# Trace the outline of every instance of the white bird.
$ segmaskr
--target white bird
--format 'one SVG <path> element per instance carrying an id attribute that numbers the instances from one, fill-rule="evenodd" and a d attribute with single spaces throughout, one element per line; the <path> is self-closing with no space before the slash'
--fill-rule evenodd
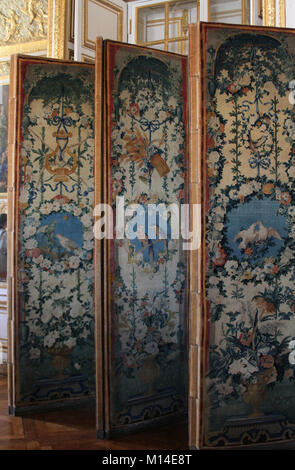
<path id="1" fill-rule="evenodd" d="M 279 233 L 272 227 L 267 228 L 263 225 L 261 221 L 258 222 L 259 229 L 257 232 L 257 241 L 259 242 L 266 241 L 267 238 L 271 238 L 272 237 L 276 238 L 280 240 L 282 239 Z"/>
<path id="2" fill-rule="evenodd" d="M 234 238 L 234 242 L 240 239 L 242 240 L 239 245 L 239 250 L 245 250 L 248 245 L 257 242 L 259 243 L 264 242 L 269 238 L 273 237 L 281 240 L 280 234 L 272 227 L 267 228 L 263 225 L 261 221 L 257 221 L 252 224 L 247 230 L 241 230 Z"/>
<path id="3" fill-rule="evenodd" d="M 255 228 L 258 222 L 254 222 L 247 230 L 242 230 L 238 233 L 236 235 L 234 238 L 234 242 L 240 239 L 242 239 L 241 243 L 239 245 L 239 249 L 242 250 L 246 249 L 247 245 L 255 242 L 257 233 L 256 234 Z"/>
<path id="4" fill-rule="evenodd" d="M 60 243 L 62 247 L 66 249 L 68 251 L 72 251 L 79 248 L 77 244 L 71 239 L 64 236 L 60 234 L 56 234 L 56 236 Z"/>

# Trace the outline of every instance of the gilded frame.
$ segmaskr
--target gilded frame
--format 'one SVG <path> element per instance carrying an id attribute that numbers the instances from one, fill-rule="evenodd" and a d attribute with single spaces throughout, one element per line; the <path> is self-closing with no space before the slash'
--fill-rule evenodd
<path id="1" fill-rule="evenodd" d="M 279 0 L 278 9 L 277 9 L 276 0 L 260 0 L 262 3 L 262 17 L 264 26 L 273 26 L 286 27 L 286 0 Z M 279 19 L 277 19 L 277 12 L 279 13 Z"/>
<path id="2" fill-rule="evenodd" d="M 82 53 L 82 57 L 81 58 L 82 62 L 91 64 L 95 64 L 95 57 L 90 56 L 86 54 Z"/>
<path id="3" fill-rule="evenodd" d="M 263 26 L 276 26 L 276 0 L 263 0 Z"/>
<path id="4" fill-rule="evenodd" d="M 64 59 L 66 54 L 67 32 L 67 14 L 70 4 L 69 0 L 48 0 L 48 23 L 47 48 L 47 56 L 50 57 L 60 59 Z"/>

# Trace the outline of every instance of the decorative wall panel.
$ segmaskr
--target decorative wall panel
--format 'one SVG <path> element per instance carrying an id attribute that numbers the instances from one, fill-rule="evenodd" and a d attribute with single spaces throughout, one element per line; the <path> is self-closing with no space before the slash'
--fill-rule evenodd
<path id="1" fill-rule="evenodd" d="M 71 0 L 48 0 L 48 23 L 47 46 L 47 56 L 56 58 L 63 59 L 67 58 L 67 36 L 70 30 L 72 8 L 72 4 Z"/>
<path id="2" fill-rule="evenodd" d="M 186 408 L 187 361 L 186 342 L 187 317 L 186 312 L 186 254 L 182 250 L 182 241 L 171 239 L 170 220 L 168 216 L 168 237 L 160 240 L 159 234 L 155 240 L 148 238 L 145 224 L 141 227 L 145 235 L 138 233 L 134 239 L 128 239 L 128 228 L 123 239 L 108 240 L 104 248 L 106 269 L 104 298 L 106 310 L 104 320 L 106 331 L 105 385 L 106 394 L 109 398 L 106 407 L 105 428 L 107 432 L 150 421 L 164 416 L 183 413 Z M 132 203 L 142 204 L 146 218 L 148 204 L 176 204 L 178 208 L 186 199 L 187 155 L 186 135 L 187 129 L 187 96 L 186 87 L 187 61 L 185 57 L 167 53 L 157 52 L 148 49 L 106 41 L 105 45 L 106 121 L 107 142 L 105 156 L 104 202 L 108 202 L 115 211 L 117 196 L 124 197 L 125 208 Z M 157 234 L 164 226 L 160 216 L 156 224 Z"/>
<path id="3" fill-rule="evenodd" d="M 84 46 L 90 49 L 95 49 L 95 41 L 98 34 L 105 38 L 118 39 L 116 40 L 123 41 L 123 10 L 122 5 L 118 6 L 120 2 L 114 3 L 103 0 L 84 0 L 84 22 L 83 26 L 84 34 L 84 39 L 83 46 Z M 100 24 L 98 31 L 97 18 L 104 18 L 103 24 Z"/>
<path id="4" fill-rule="evenodd" d="M 295 438 L 295 384 L 293 346 L 295 337 L 294 296 L 295 264 L 294 220 L 295 208 L 294 188 L 295 182 L 295 139 L 294 98 L 290 91 L 294 77 L 295 37 L 293 32 L 284 30 L 201 24 L 202 57 L 199 66 L 202 76 L 203 120 L 202 191 L 203 225 L 201 275 L 202 291 L 201 308 L 198 313 L 202 328 L 198 333 L 201 350 L 199 366 L 200 394 L 196 402 L 199 407 L 196 446 L 205 447 L 249 444 Z"/>
<path id="5" fill-rule="evenodd" d="M 11 342 L 14 348 L 11 360 L 13 364 L 10 375 L 11 401 L 12 411 L 19 412 L 28 405 L 47 403 L 53 407 L 58 400 L 64 402 L 93 395 L 94 388 L 93 241 L 93 226 L 92 215 L 94 199 L 93 163 L 94 147 L 94 67 L 87 64 L 65 62 L 21 56 L 15 56 L 11 84 L 10 161 L 16 163 L 9 167 L 9 183 L 14 192 L 10 191 L 9 240 L 12 257 L 9 261 L 9 316 L 12 321 Z"/>
<path id="6" fill-rule="evenodd" d="M 48 2 L 47 0 L 39 0 L 35 1 L 27 0 L 5 0 L 1 1 L 0 14 L 1 29 L 0 36 L 0 46 L 6 46 L 12 44 L 24 42 L 28 42 L 35 40 L 45 39 L 47 34 L 47 24 Z"/>

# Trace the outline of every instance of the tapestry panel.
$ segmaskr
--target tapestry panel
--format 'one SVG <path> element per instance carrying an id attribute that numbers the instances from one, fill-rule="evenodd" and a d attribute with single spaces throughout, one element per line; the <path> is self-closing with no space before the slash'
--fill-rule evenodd
<path id="1" fill-rule="evenodd" d="M 202 264 L 203 297 L 202 301 L 203 335 L 202 384 L 203 446 L 219 446 L 248 444 L 295 437 L 295 379 L 294 372 L 295 304 L 294 286 L 295 278 L 295 154 L 294 69 L 295 37 L 293 33 L 276 30 L 218 25 L 202 24 L 202 83 L 204 118 L 204 156 L 202 164 L 203 189 L 202 198 L 203 217 Z"/>
<path id="2" fill-rule="evenodd" d="M 7 145 L 8 123 L 8 107 L 9 85 L 0 85 L 0 194 L 7 193 L 7 185 L 8 163 L 8 150 Z"/>
<path id="3" fill-rule="evenodd" d="M 88 64 L 70 63 L 24 57 L 19 57 L 17 61 L 17 143 L 15 173 L 16 188 L 15 205 L 15 249 L 14 274 L 16 281 L 17 299 L 15 315 L 16 329 L 16 406 L 41 402 L 86 397 L 94 394 L 94 359 L 93 268 L 93 216 L 94 190 L 93 167 L 94 145 L 94 67 Z"/>
<path id="4" fill-rule="evenodd" d="M 149 238 L 147 231 L 148 209 L 149 204 L 175 204 L 178 209 L 187 200 L 187 148 L 186 144 L 187 124 L 187 98 L 186 93 L 187 61 L 185 57 L 133 46 L 107 42 L 105 47 L 107 100 L 107 154 L 106 159 L 108 178 L 106 184 L 107 201 L 116 211 L 116 199 L 123 196 L 125 209 L 131 204 L 141 204 L 144 212 L 143 224 L 138 226 L 135 238 L 130 237 L 127 223 L 124 237 L 109 241 L 107 266 L 109 340 L 110 428 L 133 424 L 176 413 L 183 413 L 186 408 L 187 370 L 186 332 L 187 328 L 186 301 L 186 254 L 182 249 L 182 241 L 171 238 L 171 218 L 160 212 L 155 224 L 156 239 Z M 161 237 L 167 228 L 167 235 Z"/>

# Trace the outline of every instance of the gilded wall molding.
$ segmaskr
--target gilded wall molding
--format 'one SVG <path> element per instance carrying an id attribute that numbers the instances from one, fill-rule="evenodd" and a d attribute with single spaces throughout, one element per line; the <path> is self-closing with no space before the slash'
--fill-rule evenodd
<path id="1" fill-rule="evenodd" d="M 276 0 L 263 0 L 263 25 L 266 26 L 276 26 Z"/>
<path id="2" fill-rule="evenodd" d="M 9 57 L 10 55 L 18 53 L 23 54 L 42 51 L 46 51 L 47 47 L 47 43 L 46 39 L 42 39 L 42 40 L 31 42 L 22 43 L 4 46 L 0 46 L 0 58 Z"/>
<path id="3" fill-rule="evenodd" d="M 82 54 L 82 62 L 91 64 L 95 64 L 95 58 L 83 53 Z"/>
<path id="4" fill-rule="evenodd" d="M 9 57 L 13 54 L 19 53 L 23 54 L 36 53 L 44 54 L 47 49 L 48 17 L 48 0 L 1 0 L 0 5 L 0 59 L 7 59 L 0 62 L 0 82 L 9 82 L 9 76 L 10 64 Z"/>
<path id="5" fill-rule="evenodd" d="M 24 43 L 39 40 L 47 37 L 47 19 L 48 15 L 47 4 L 47 0 L 2 0 L 0 3 L 0 46 L 8 46 L 14 44 Z"/>
<path id="6" fill-rule="evenodd" d="M 286 27 L 286 1 L 284 0 L 279 0 L 279 7 L 280 23 L 280 27 Z"/>
<path id="7" fill-rule="evenodd" d="M 47 56 L 53 58 L 64 59 L 66 54 L 66 43 L 67 21 L 67 8 L 68 0 L 48 0 L 48 25 L 47 48 Z"/>
<path id="8" fill-rule="evenodd" d="M 90 1 L 95 5 L 107 10 L 115 15 L 117 19 L 117 40 L 122 42 L 123 38 L 123 9 L 120 7 L 105 0 L 84 0 L 83 36 L 83 47 L 86 47 L 90 49 L 95 50 L 95 42 L 89 38 L 88 17 L 88 7 Z"/>
<path id="9" fill-rule="evenodd" d="M 278 11 L 279 17 L 277 23 L 276 14 L 276 4 L 277 4 L 276 0 L 263 0 L 263 25 L 266 26 L 276 26 L 285 27 L 286 25 L 286 4 L 285 0 L 278 0 Z"/>

